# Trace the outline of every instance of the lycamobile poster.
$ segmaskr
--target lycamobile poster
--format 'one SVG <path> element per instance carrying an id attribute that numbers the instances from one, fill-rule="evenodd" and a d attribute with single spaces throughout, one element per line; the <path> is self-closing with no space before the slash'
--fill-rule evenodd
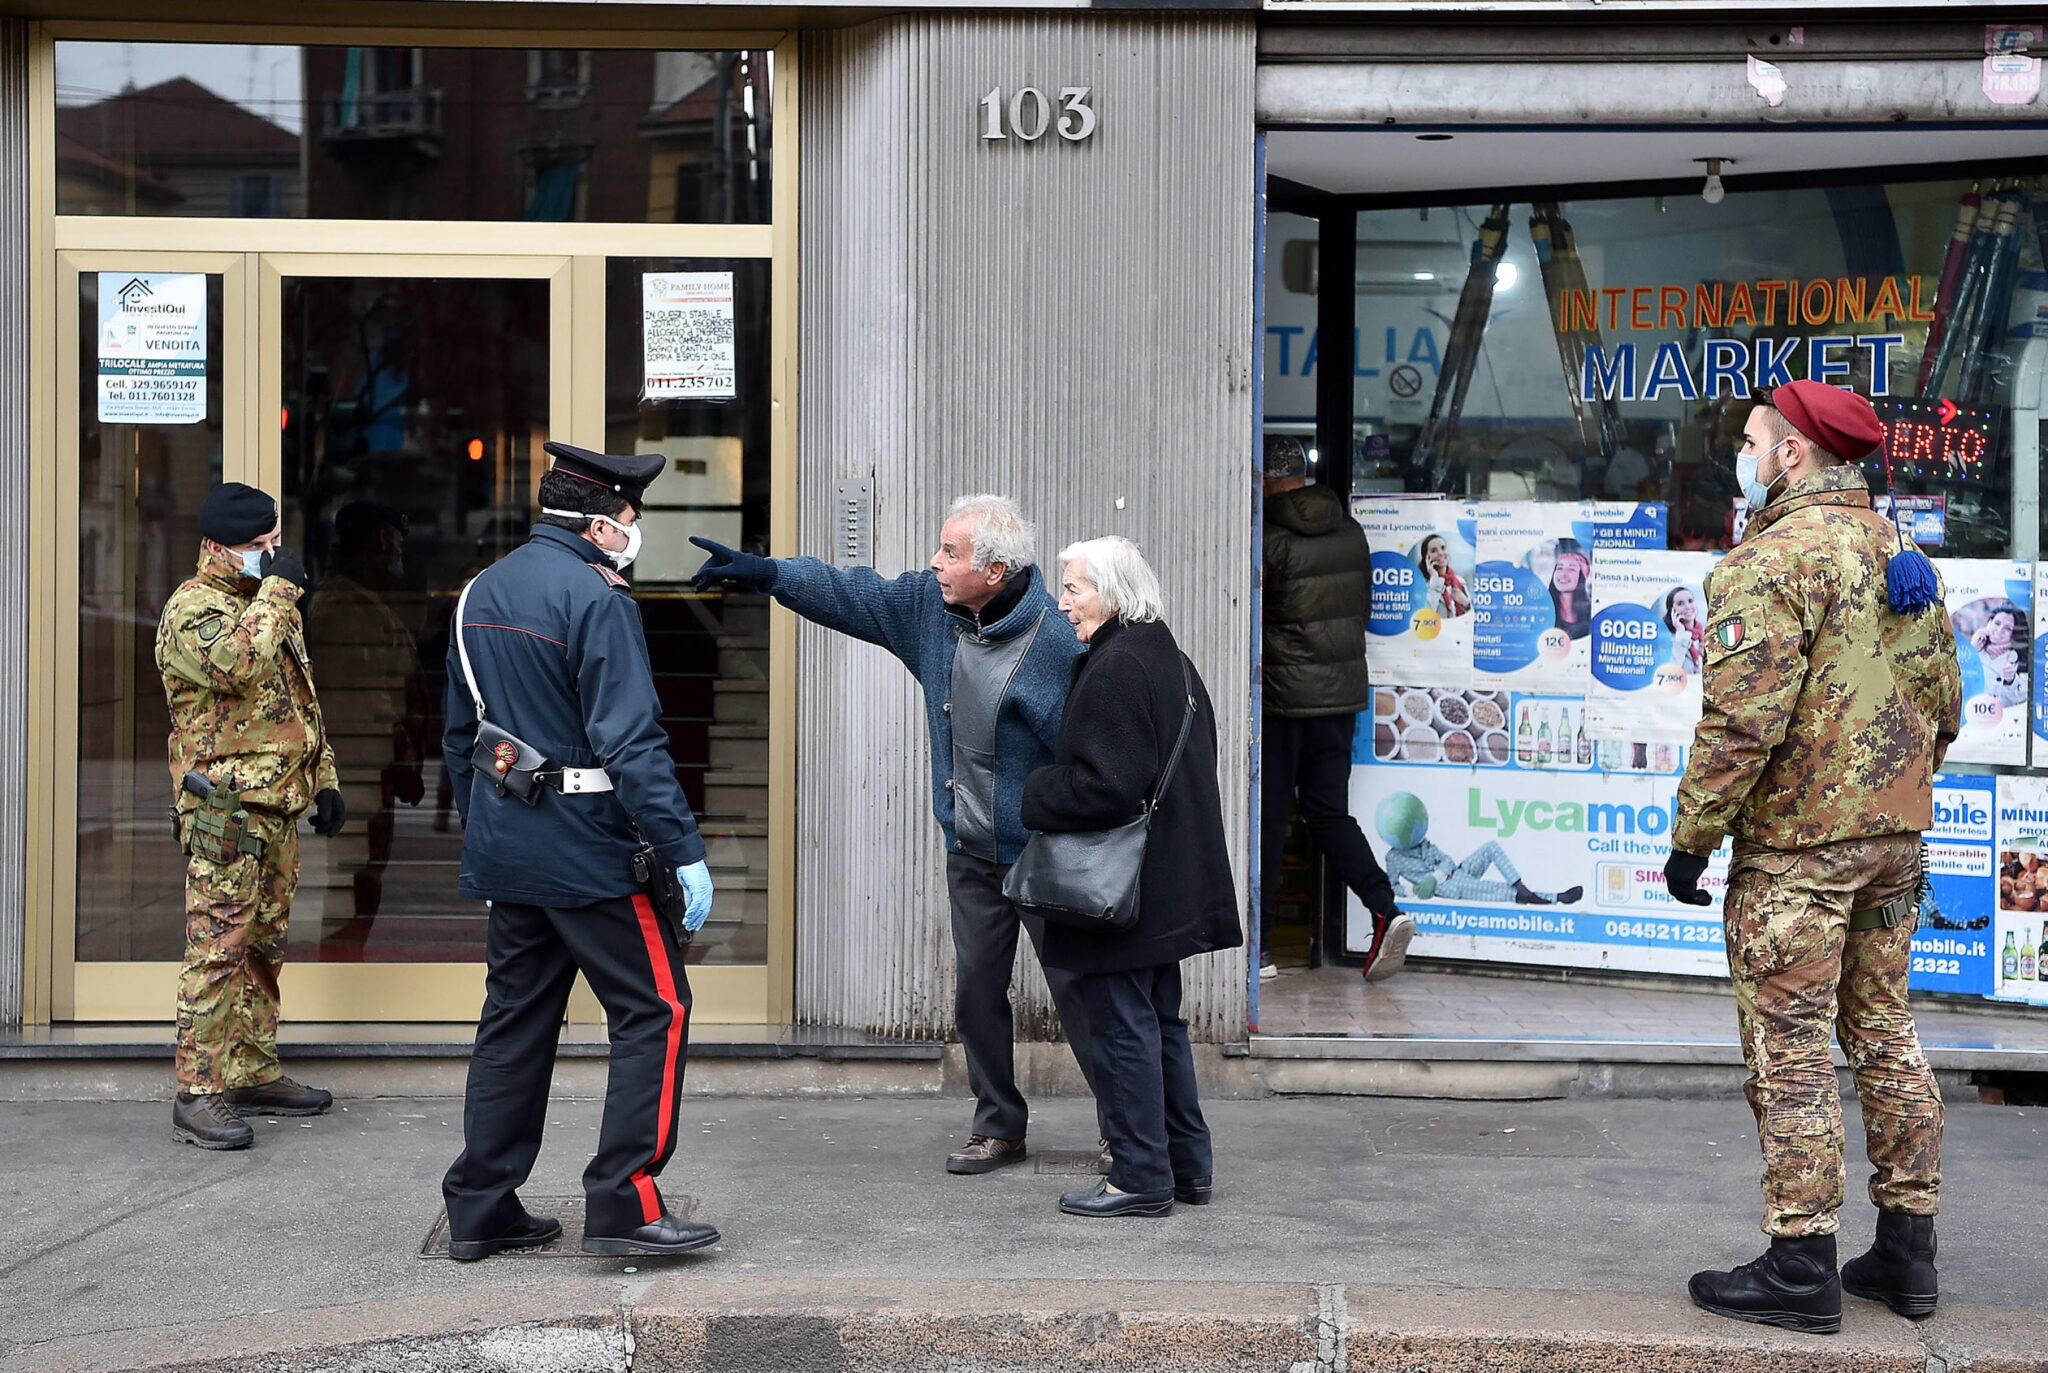
<path id="1" fill-rule="evenodd" d="M 2025 765 L 2027 754 L 2034 568 L 2030 563 L 2005 560 L 1938 560 L 1938 565 L 1957 645 L 1963 697 L 1961 731 L 1946 757 L 1953 762 Z"/>
<path id="2" fill-rule="evenodd" d="M 1725 973 L 1718 913 L 1673 901 L 1664 887 L 1662 873 L 1684 751 L 1674 744 L 1596 743 L 1585 733 L 1585 702 L 1577 697 L 1502 691 L 1449 691 L 1378 687 L 1370 736 L 1360 730 L 1350 802 L 1393 881 L 1401 906 L 1418 920 L 1417 954 L 1566 966 L 1705 975 Z M 1370 920 L 1353 897 L 1347 938 L 1353 952 L 1363 948 Z M 1724 880 L 1725 854 L 1717 856 L 1705 882 L 1716 893 Z"/>
<path id="3" fill-rule="evenodd" d="M 1993 991 L 1994 971 L 1992 932 L 1995 890 L 1994 808 L 1996 804 L 1996 779 L 1988 776 L 1940 775 L 1935 778 L 1933 826 L 1926 832 L 1924 855 L 1928 883 L 1911 949 L 1909 987 L 1918 990 L 1987 995 Z"/>
<path id="4" fill-rule="evenodd" d="M 2001 999 L 2048 1005 L 2048 984 L 2041 967 L 2048 954 L 2048 778 L 2001 776 L 1996 779 L 1997 911 L 1993 934 L 1995 966 L 1992 995 Z"/>
<path id="5" fill-rule="evenodd" d="M 1591 550 L 1577 535 L 1581 503 L 1482 502 L 1478 505 L 1474 594 L 1473 664 L 1475 686 L 1583 695 L 1587 685 L 1592 621 Z"/>
<path id="6" fill-rule="evenodd" d="M 1594 554 L 1594 617 L 1588 702 L 1593 737 L 1601 739 L 1689 744 L 1701 713 L 1706 605 L 1703 583 L 1718 554 L 1602 549 Z"/>
<path id="7" fill-rule="evenodd" d="M 1474 550 L 1474 506 L 1435 499 L 1354 498 L 1352 510 L 1371 546 L 1371 592 L 1367 659 L 1372 682 L 1409 684 L 1427 687 L 1462 688 L 1469 684 L 1472 665 Z"/>

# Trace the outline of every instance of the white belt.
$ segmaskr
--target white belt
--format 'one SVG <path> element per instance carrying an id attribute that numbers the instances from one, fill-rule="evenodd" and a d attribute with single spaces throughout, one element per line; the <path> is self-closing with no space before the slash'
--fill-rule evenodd
<path id="1" fill-rule="evenodd" d="M 566 795 L 611 792 L 614 788 L 612 780 L 603 768 L 574 768 L 564 767 L 555 774 L 559 777 L 558 791 Z"/>

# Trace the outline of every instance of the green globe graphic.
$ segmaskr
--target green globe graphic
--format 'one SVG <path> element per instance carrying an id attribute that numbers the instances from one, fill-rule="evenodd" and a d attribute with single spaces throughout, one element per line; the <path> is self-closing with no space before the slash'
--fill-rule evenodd
<path id="1" fill-rule="evenodd" d="M 1395 848 L 1408 848 L 1422 841 L 1427 832 L 1429 814 L 1423 802 L 1412 793 L 1399 792 L 1388 795 L 1381 801 L 1375 812 L 1376 827 L 1384 839 Z"/>

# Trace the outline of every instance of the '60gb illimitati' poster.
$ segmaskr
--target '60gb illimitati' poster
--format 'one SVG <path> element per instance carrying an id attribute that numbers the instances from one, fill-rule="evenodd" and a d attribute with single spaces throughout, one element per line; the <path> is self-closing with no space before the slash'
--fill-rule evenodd
<path id="1" fill-rule="evenodd" d="M 1364 498 L 1353 499 L 1352 511 L 1366 535 L 1372 551 L 1367 662 L 1373 683 L 1461 689 L 1471 682 L 1472 650 L 1475 508 L 1471 503 L 1426 499 Z"/>
<path id="2" fill-rule="evenodd" d="M 1982 559 L 1937 561 L 1945 592 L 1945 605 L 1954 631 L 1962 683 L 1962 719 L 1960 733 L 1946 755 L 1949 762 L 2025 765 L 2027 754 L 2034 568 L 2028 562 Z"/>
<path id="3" fill-rule="evenodd" d="M 1706 611 L 1704 580 L 1719 556 L 1711 553 L 1603 549 L 1594 555 L 1594 619 L 1588 701 L 1593 736 L 1602 739 L 1689 744 L 1701 713 Z"/>

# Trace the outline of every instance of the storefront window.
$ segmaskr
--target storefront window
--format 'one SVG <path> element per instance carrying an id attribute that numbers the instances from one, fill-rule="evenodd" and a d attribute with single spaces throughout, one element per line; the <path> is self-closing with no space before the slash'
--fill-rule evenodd
<path id="1" fill-rule="evenodd" d="M 58 208 L 59 214 L 417 220 L 766 223 L 769 218 L 772 57 L 766 52 L 234 45 L 64 41 L 56 44 Z"/>
<path id="2" fill-rule="evenodd" d="M 2033 456 L 2043 336 L 2041 256 L 2031 204 L 2021 191 L 1942 181 L 1730 194 L 1711 205 L 1695 194 L 1530 204 L 1371 210 L 1359 215 L 1352 491 L 1514 500 L 1666 502 L 1671 549 L 1727 549 L 1737 534 L 1732 458 L 1755 391 L 1801 377 L 1830 381 L 1870 393 L 1890 428 L 1895 474 L 1923 544 L 1940 557 L 2030 556 L 2039 517 L 2036 482 L 2014 485 L 2015 415 L 2027 426 L 2022 450 Z M 1269 237 L 1268 423 L 1313 425 L 1315 222 L 1277 215 Z M 1959 215 L 1975 216 L 1979 228 L 1949 257 Z"/>

